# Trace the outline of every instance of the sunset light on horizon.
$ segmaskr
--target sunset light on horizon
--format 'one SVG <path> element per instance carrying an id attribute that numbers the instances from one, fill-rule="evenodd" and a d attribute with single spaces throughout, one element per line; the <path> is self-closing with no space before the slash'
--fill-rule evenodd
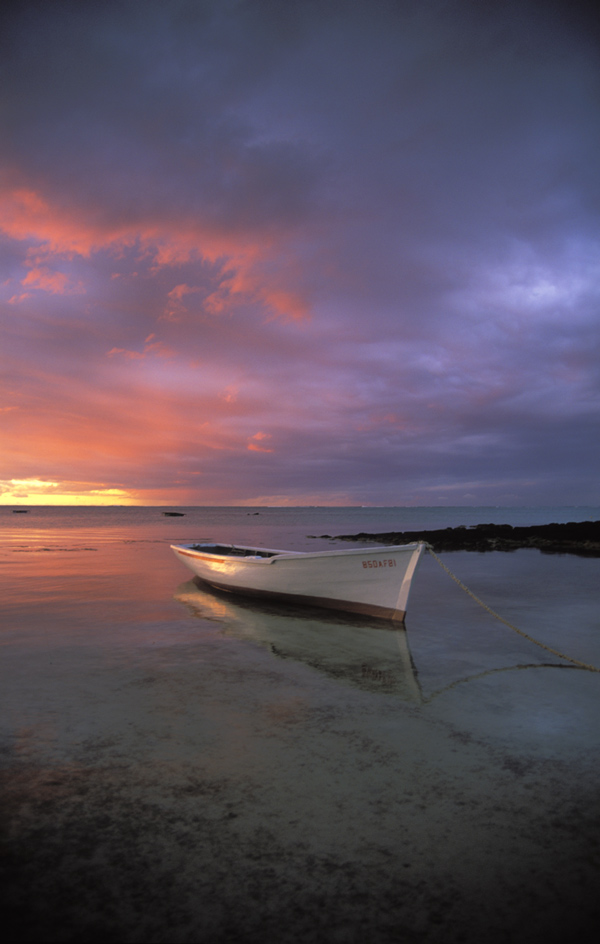
<path id="1" fill-rule="evenodd" d="M 110 3 L 22 2 L 1 12 L 3 101 L 0 153 L 0 362 L 0 505 L 600 505 L 600 110 L 598 106 L 600 31 L 585 4 L 519 2 L 491 5 L 454 0 L 277 3 L 270 0 L 186 0 Z"/>

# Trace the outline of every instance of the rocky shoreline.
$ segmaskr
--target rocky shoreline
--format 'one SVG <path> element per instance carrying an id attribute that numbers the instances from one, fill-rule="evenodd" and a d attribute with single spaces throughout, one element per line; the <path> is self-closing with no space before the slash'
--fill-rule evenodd
<path id="1" fill-rule="evenodd" d="M 568 553 L 583 556 L 600 556 L 600 521 L 586 521 L 521 527 L 516 527 L 506 524 L 479 524 L 471 527 L 461 526 L 436 530 L 410 531 L 405 532 L 365 533 L 335 536 L 335 540 L 375 542 L 381 544 L 399 545 L 419 541 L 426 541 L 437 551 L 465 550 L 482 552 L 491 551 L 512 551 L 522 548 L 535 548 L 544 553 Z M 320 538 L 332 538 L 329 534 Z"/>

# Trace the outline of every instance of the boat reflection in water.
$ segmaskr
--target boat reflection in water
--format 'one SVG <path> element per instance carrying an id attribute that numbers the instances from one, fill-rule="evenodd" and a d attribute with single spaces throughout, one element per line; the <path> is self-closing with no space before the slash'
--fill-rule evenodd
<path id="1" fill-rule="evenodd" d="M 218 622 L 224 632 L 240 639 L 250 640 L 268 649 L 278 658 L 297 660 L 328 676 L 368 691 L 394 695 L 408 701 L 422 703 L 422 696 L 408 645 L 406 630 L 396 622 L 308 608 L 304 606 L 297 607 L 230 595 L 210 588 L 197 577 L 180 585 L 173 597 L 198 617 Z"/>

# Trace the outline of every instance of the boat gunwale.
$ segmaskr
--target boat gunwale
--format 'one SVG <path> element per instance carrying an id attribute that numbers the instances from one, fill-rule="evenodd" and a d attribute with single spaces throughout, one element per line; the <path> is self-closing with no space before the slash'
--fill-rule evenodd
<path id="1" fill-rule="evenodd" d="M 259 553 L 269 553 L 270 557 L 228 555 L 212 553 L 203 549 L 201 545 L 170 545 L 171 549 L 180 554 L 202 560 L 218 562 L 228 562 L 235 561 L 246 564 L 271 564 L 278 561 L 334 557 L 345 557 L 374 554 L 382 555 L 388 553 L 399 551 L 414 551 L 426 542 L 419 541 L 408 544 L 338 549 L 310 552 L 296 551 L 286 551 L 267 548 L 261 548 L 238 545 L 229 545 L 233 548 L 245 551 L 255 551 Z M 206 547 L 214 547 L 214 544 L 207 544 Z"/>

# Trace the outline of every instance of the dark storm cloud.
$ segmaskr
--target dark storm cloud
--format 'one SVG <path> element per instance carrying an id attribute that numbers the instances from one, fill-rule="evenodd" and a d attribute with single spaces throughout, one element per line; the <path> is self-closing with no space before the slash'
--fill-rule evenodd
<path id="1" fill-rule="evenodd" d="M 137 226 L 148 222 L 187 219 L 201 213 L 204 225 L 225 229 L 274 229 L 297 218 L 315 172 L 301 145 L 276 140 L 267 145 L 252 141 L 252 130 L 235 111 L 240 101 L 249 97 L 275 57 L 273 37 L 264 35 L 241 6 L 241 22 L 227 17 L 228 7 L 235 13 L 237 4 L 175 4 L 146 3 L 142 17 L 139 4 L 41 4 L 16 34 L 4 67 L 8 131 L 4 146 L 9 169 L 45 186 L 49 195 L 72 207 L 84 206 L 98 224 Z M 248 19 L 249 33 L 242 29 Z"/>

